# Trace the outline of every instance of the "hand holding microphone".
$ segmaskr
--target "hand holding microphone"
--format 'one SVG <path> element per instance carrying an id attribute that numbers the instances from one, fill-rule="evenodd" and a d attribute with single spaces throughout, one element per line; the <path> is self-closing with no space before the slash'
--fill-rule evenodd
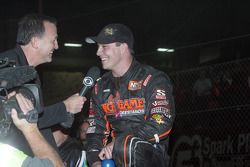
<path id="1" fill-rule="evenodd" d="M 89 89 L 90 89 L 94 86 L 95 82 L 100 76 L 100 71 L 98 67 L 94 66 L 87 72 L 87 73 L 83 80 L 82 87 L 79 93 L 79 94 L 80 95 L 76 94 L 70 97 L 64 101 L 67 111 L 74 114 L 80 112 L 82 108 L 84 103 L 86 100 L 86 98 L 84 97 Z"/>
<path id="2" fill-rule="evenodd" d="M 67 128 L 71 127 L 74 120 L 74 115 L 72 114 L 75 114 L 79 112 L 81 112 L 83 106 L 86 100 L 86 98 L 84 97 L 88 91 L 89 90 L 94 86 L 95 82 L 100 76 L 100 70 L 98 67 L 94 66 L 90 68 L 83 80 L 82 88 L 81 89 L 79 93 L 80 94 L 75 94 L 63 101 L 66 107 L 67 112 L 69 112 L 67 121 L 60 124 L 62 125 L 62 126 Z"/>
<path id="3" fill-rule="evenodd" d="M 65 100 L 64 101 L 65 106 L 67 111 L 68 112 L 72 114 L 75 114 L 81 111 L 86 100 L 87 100 L 86 97 L 82 96 L 79 96 L 79 93 L 77 93 L 69 97 Z"/>

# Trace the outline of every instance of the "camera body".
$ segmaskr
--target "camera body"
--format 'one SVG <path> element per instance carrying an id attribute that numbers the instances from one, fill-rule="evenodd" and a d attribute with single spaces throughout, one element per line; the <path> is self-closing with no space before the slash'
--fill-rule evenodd
<path id="1" fill-rule="evenodd" d="M 11 121 L 11 115 L 10 117 L 11 112 L 11 109 L 14 108 L 17 110 L 19 118 L 25 118 L 28 122 L 33 123 L 37 122 L 37 114 L 33 113 L 32 111 L 27 113 L 28 114 L 23 114 L 19 105 L 15 97 L 15 96 L 10 97 L 9 99 L 5 97 L 1 96 L 0 97 L 0 112 L 1 110 L 0 115 L 3 114 L 3 116 L 0 116 L 0 121 L 3 120 Z M 26 84 L 21 87 L 16 89 L 17 93 L 20 93 L 25 97 L 30 100 L 33 104 L 35 109 L 38 111 L 40 110 L 39 95 L 39 89 L 36 84 Z"/>
<path id="2" fill-rule="evenodd" d="M 11 112 L 12 108 L 15 108 L 17 112 L 20 119 L 26 119 L 28 122 L 33 123 L 37 122 L 38 118 L 38 113 L 41 109 L 40 96 L 40 86 L 36 84 L 25 84 L 24 82 L 30 81 L 34 79 L 36 75 L 30 75 L 30 73 L 36 72 L 35 70 L 30 68 L 29 66 L 15 67 L 15 63 L 11 62 L 8 63 L 8 60 L 4 59 L 5 60 L 0 60 L 0 137 L 6 137 L 12 124 Z M 21 93 L 21 94 L 32 102 L 34 106 L 34 110 L 30 111 L 26 114 L 23 113 L 19 105 L 15 96 L 8 97 L 8 93 L 14 91 L 17 93 Z M 7 86 L 8 83 L 12 83 L 8 85 Z"/>
<path id="3" fill-rule="evenodd" d="M 15 88 L 16 93 L 20 93 L 25 97 L 29 99 L 30 99 L 34 106 L 34 110 L 30 111 L 26 114 L 23 113 L 15 97 L 16 96 L 13 96 L 9 98 L 8 99 L 6 94 L 6 96 L 1 95 L 0 98 L 0 135 L 2 136 L 6 136 L 11 126 L 12 121 L 11 116 L 11 112 L 12 108 L 15 108 L 18 114 L 18 117 L 21 119 L 25 119 L 29 122 L 32 123 L 36 123 L 38 119 L 38 111 L 40 110 L 41 106 L 40 107 L 39 87 L 35 84 L 26 84 L 19 88 Z"/>

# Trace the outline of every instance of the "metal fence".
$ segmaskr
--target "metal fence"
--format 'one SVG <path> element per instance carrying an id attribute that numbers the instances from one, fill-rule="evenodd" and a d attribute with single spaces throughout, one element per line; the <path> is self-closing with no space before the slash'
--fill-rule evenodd
<path id="1" fill-rule="evenodd" d="M 250 111 L 250 59 L 246 59 L 236 61 L 193 69 L 170 74 L 174 84 L 174 93 L 176 105 L 176 119 L 170 139 L 170 149 L 171 161 L 170 166 L 175 167 L 245 167 L 250 165 L 250 133 L 249 129 Z"/>

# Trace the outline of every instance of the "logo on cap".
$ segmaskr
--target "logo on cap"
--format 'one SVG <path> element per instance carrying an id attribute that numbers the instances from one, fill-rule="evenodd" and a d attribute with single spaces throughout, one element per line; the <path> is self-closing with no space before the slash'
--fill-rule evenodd
<path id="1" fill-rule="evenodd" d="M 114 35 L 114 31 L 116 31 L 116 30 L 110 27 L 109 27 L 105 29 L 104 32 L 105 36 L 110 36 Z"/>

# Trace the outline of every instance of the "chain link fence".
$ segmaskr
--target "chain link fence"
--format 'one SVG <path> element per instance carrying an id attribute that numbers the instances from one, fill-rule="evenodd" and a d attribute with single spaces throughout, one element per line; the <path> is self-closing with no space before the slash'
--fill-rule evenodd
<path id="1" fill-rule="evenodd" d="M 250 110 L 250 59 L 245 59 L 236 61 L 193 69 L 170 74 L 174 84 L 174 92 L 176 108 L 176 119 L 170 139 L 170 149 L 171 161 L 170 166 L 175 167 L 231 167 L 245 167 L 250 165 L 250 134 L 249 130 Z"/>

